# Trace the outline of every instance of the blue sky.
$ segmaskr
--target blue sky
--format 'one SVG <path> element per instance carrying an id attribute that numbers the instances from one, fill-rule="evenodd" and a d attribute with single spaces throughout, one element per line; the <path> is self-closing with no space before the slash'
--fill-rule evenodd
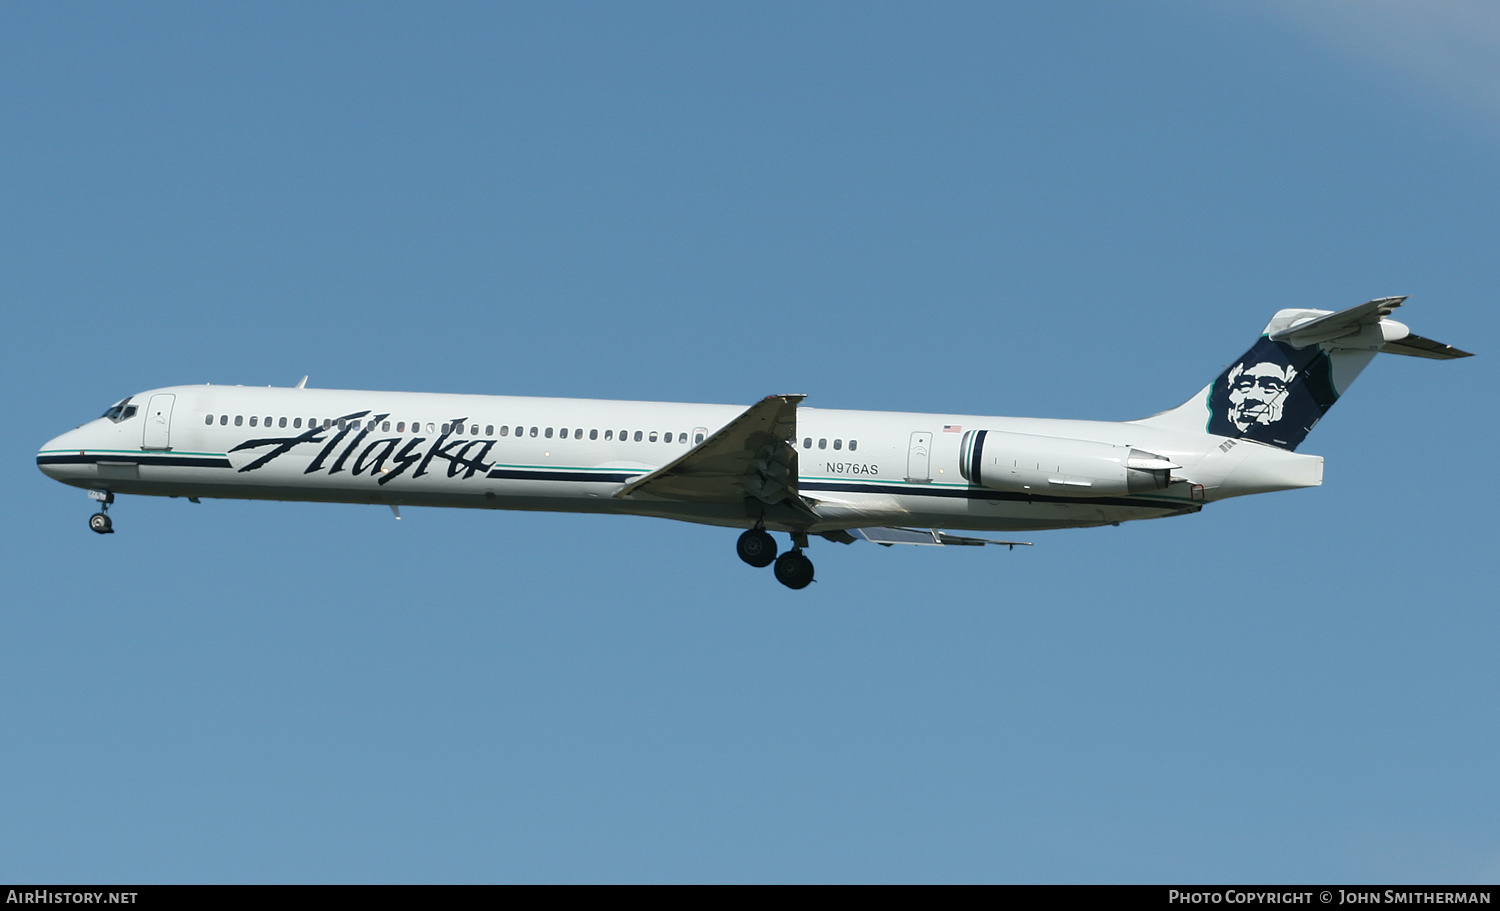
<path id="1" fill-rule="evenodd" d="M 8 4 L 0 12 L 0 279 L 5 315 L 0 372 L 15 417 L 0 440 L 17 482 L 0 522 L 5 598 L 0 659 L 0 880 L 76 882 L 623 881 L 1494 881 L 1500 872 L 1493 483 L 1489 479 L 1500 224 L 1500 16 L 1475 3 L 1301 4 Z M 1279 307 L 1341 308 L 1391 293 L 1412 295 L 1401 317 L 1420 333 L 1481 354 L 1453 364 L 1382 357 L 1302 447 L 1328 459 L 1323 488 L 1224 502 L 1193 517 L 1033 536 L 1024 552 L 814 545 L 820 581 L 795 594 L 734 558 L 734 532 L 652 520 L 410 509 L 399 524 L 375 507 L 121 498 L 112 537 L 88 533 L 86 498 L 35 471 L 36 448 L 131 392 L 186 382 L 314 386 L 745 403 L 797 391 L 816 406 L 1129 420 L 1180 403 L 1244 349 Z"/>

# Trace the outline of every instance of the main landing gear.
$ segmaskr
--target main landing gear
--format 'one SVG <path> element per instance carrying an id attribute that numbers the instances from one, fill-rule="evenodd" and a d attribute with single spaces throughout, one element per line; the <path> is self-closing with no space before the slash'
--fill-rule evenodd
<path id="1" fill-rule="evenodd" d="M 737 553 L 743 561 L 754 567 L 763 568 L 774 563 L 774 573 L 778 581 L 792 589 L 803 589 L 814 580 L 814 567 L 811 560 L 802 552 L 808 541 L 804 533 L 792 533 L 793 549 L 778 556 L 776 543 L 770 534 L 761 527 L 746 530 L 737 541 Z"/>
<path id="2" fill-rule="evenodd" d="M 771 564 L 777 557 L 777 546 L 771 535 L 762 529 L 756 528 L 745 531 L 739 538 L 737 544 L 737 553 L 744 562 L 756 568 L 763 568 Z"/>
<path id="3" fill-rule="evenodd" d="M 113 533 L 112 522 L 107 513 L 110 505 L 114 502 L 113 492 L 90 490 L 89 497 L 101 503 L 101 511 L 89 517 L 89 526 L 91 530 L 99 534 L 108 534 Z"/>

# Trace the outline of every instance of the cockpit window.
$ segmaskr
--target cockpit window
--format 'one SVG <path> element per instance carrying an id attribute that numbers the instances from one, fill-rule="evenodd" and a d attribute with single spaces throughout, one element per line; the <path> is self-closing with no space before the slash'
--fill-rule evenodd
<path id="1" fill-rule="evenodd" d="M 116 423 L 120 423 L 133 417 L 137 412 L 137 406 L 129 404 L 131 399 L 127 398 L 109 408 L 102 416 Z"/>

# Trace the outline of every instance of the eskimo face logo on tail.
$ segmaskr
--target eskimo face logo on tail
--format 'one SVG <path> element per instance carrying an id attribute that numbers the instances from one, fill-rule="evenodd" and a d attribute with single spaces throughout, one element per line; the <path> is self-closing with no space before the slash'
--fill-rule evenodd
<path id="1" fill-rule="evenodd" d="M 376 414 L 363 421 L 371 412 L 367 410 L 344 415 L 326 427 L 316 426 L 296 436 L 250 439 L 232 448 L 230 453 L 271 447 L 255 460 L 239 468 L 240 472 L 255 471 L 304 444 L 323 445 L 303 471 L 307 474 L 320 473 L 337 474 L 347 470 L 354 476 L 371 475 L 382 485 L 407 473 L 413 478 L 425 476 L 435 461 L 445 462 L 449 478 L 483 476 L 493 467 L 485 459 L 497 440 L 455 436 L 450 428 L 460 428 L 468 421 L 467 417 L 454 418 L 446 424 L 444 432 L 429 443 L 427 437 L 384 437 L 367 441 L 376 427 L 388 417 L 388 413 Z"/>
<path id="2" fill-rule="evenodd" d="M 1228 373 L 1228 418 L 1242 433 L 1254 424 L 1269 425 L 1278 423 L 1283 419 L 1286 400 L 1290 386 L 1298 372 L 1294 367 L 1267 362 L 1248 367 L 1237 363 Z"/>
<path id="3" fill-rule="evenodd" d="M 1263 337 L 1216 380 L 1210 391 L 1208 433 L 1235 438 L 1246 438 L 1287 449 L 1295 449 L 1338 397 L 1332 383 L 1330 361 L 1326 352 L 1316 345 L 1301 349 Z"/>

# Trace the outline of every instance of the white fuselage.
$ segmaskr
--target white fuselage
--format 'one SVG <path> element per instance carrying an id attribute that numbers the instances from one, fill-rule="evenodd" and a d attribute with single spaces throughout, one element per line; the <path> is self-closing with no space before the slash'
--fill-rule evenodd
<path id="1" fill-rule="evenodd" d="M 729 405 L 206 385 L 160 388 L 131 397 L 131 416 L 96 419 L 47 443 L 37 456 L 42 471 L 67 484 L 111 493 L 634 514 L 729 526 L 808 532 L 881 526 L 1007 531 L 1102 525 L 1196 511 L 1203 503 L 1231 496 L 1320 484 L 1322 460 L 1244 441 L 1129 422 L 1123 423 L 797 408 L 796 417 L 797 480 L 801 495 L 816 504 L 816 517 L 764 514 L 747 502 L 697 502 L 618 495 L 625 485 L 677 459 L 746 410 Z M 1047 465 L 1039 465 L 1041 484 L 994 490 L 968 483 L 958 469 L 964 431 L 982 430 L 1060 441 L 1089 441 L 1142 450 L 1173 463 L 1170 485 L 1148 493 L 1097 495 L 1086 486 L 1046 483 Z"/>

